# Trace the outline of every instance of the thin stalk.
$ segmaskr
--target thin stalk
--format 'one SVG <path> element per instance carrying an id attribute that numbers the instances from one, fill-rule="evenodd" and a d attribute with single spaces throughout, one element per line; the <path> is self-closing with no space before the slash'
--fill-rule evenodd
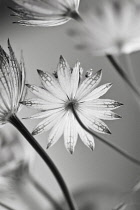
<path id="1" fill-rule="evenodd" d="M 121 55 L 120 54 L 119 59 L 121 65 L 121 59 L 124 65 L 124 69 L 127 69 L 129 75 L 131 79 L 131 80 L 136 87 L 140 89 L 137 83 L 136 78 L 135 76 L 133 67 L 131 57 L 129 54 L 123 54 L 125 55 Z"/>
<path id="2" fill-rule="evenodd" d="M 60 187 L 67 202 L 70 210 L 76 210 L 76 208 L 72 197 L 64 180 L 62 176 L 57 168 L 51 159 L 40 145 L 27 129 L 23 124 L 17 117 L 16 115 L 12 115 L 9 119 L 9 121 L 25 138 L 35 150 L 40 156 L 44 161 L 48 167 L 49 167 L 57 181 Z"/>
<path id="3" fill-rule="evenodd" d="M 99 136 L 98 134 L 94 133 L 85 126 L 82 122 L 78 116 L 77 111 L 76 113 L 75 109 L 73 105 L 71 105 L 71 109 L 76 119 L 82 128 L 88 132 L 88 133 L 97 138 L 99 139 L 97 140 L 99 140 L 108 146 L 121 155 L 125 158 L 129 160 L 131 162 L 139 166 L 140 166 L 140 160 L 138 160 L 132 156 L 130 155 L 125 151 L 112 144 L 105 139 Z"/>
<path id="4" fill-rule="evenodd" d="M 14 209 L 5 204 L 1 202 L 0 201 L 0 206 L 1 206 L 8 210 L 14 210 Z"/>
<path id="5" fill-rule="evenodd" d="M 36 190 L 42 194 L 45 198 L 47 198 L 50 203 L 55 208 L 53 209 L 60 210 L 65 210 L 58 204 L 60 203 L 57 203 L 54 199 L 50 194 L 50 193 L 47 192 L 43 187 L 44 186 L 41 186 L 39 182 L 29 173 L 28 177 L 30 181 L 36 189 Z"/>
<path id="6" fill-rule="evenodd" d="M 136 86 L 132 83 L 128 76 L 125 72 L 118 64 L 115 60 L 112 55 L 106 55 L 106 56 L 110 62 L 114 67 L 115 69 L 118 73 L 123 79 L 126 83 L 131 89 L 135 95 L 138 102 L 140 103 L 140 92 Z"/>

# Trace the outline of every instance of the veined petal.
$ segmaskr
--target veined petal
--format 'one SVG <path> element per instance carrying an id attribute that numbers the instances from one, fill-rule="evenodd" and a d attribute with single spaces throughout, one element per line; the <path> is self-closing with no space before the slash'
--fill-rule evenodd
<path id="1" fill-rule="evenodd" d="M 102 75 L 102 71 L 100 69 L 96 74 L 92 76 L 87 78 L 82 82 L 77 91 L 76 96 L 77 100 L 80 100 L 81 99 L 88 94 L 91 93 L 92 90 L 94 90 L 94 88 L 98 85 L 101 80 Z"/>
<path id="2" fill-rule="evenodd" d="M 107 111 L 103 110 L 105 111 L 101 110 L 94 110 L 90 108 L 86 108 L 84 112 L 88 114 L 86 115 L 89 115 L 91 118 L 94 117 L 105 120 L 112 120 L 119 119 L 122 117 L 117 114 L 111 111 Z M 81 113 L 83 110 L 84 109 L 80 109 Z"/>
<path id="3" fill-rule="evenodd" d="M 111 133 L 108 127 L 104 122 L 97 118 L 93 116 L 91 118 L 90 114 L 88 114 L 85 112 L 78 111 L 78 114 L 82 122 L 84 122 L 85 125 L 89 127 L 87 128 L 89 128 L 97 132 L 107 134 L 111 134 Z"/>
<path id="4" fill-rule="evenodd" d="M 66 60 L 61 56 L 60 57 L 59 63 L 57 69 L 58 79 L 61 86 L 63 90 L 68 95 L 66 96 L 70 97 L 71 91 L 70 86 L 71 88 L 71 70 Z"/>
<path id="5" fill-rule="evenodd" d="M 93 136 L 87 132 L 77 123 L 77 127 L 78 133 L 83 143 L 92 150 L 95 148 L 95 144 Z"/>
<path id="6" fill-rule="evenodd" d="M 38 73 L 41 78 L 42 82 L 42 83 L 47 90 L 53 94 L 53 95 L 61 100 L 67 100 L 67 97 L 63 90 L 61 88 L 59 84 L 54 77 L 49 74 L 49 73 L 41 71 L 42 70 L 38 70 Z"/>
<path id="7" fill-rule="evenodd" d="M 82 98 L 80 102 L 83 101 L 89 101 L 94 99 L 98 99 L 99 98 L 103 95 L 111 88 L 112 84 L 111 83 L 107 83 L 107 84 L 102 85 L 95 89 L 90 93 Z"/>
<path id="8" fill-rule="evenodd" d="M 69 111 L 68 115 L 67 120 L 65 124 L 64 133 L 64 141 L 66 149 L 72 154 L 73 154 L 75 146 L 77 142 L 78 133 L 77 132 L 77 125 L 74 117 L 71 111 L 70 113 Z"/>
<path id="9" fill-rule="evenodd" d="M 32 134 L 35 135 L 39 134 L 45 131 L 47 131 L 57 124 L 57 122 L 59 122 L 63 117 L 65 113 L 64 111 L 59 111 L 61 112 L 55 113 L 45 119 L 39 123 L 33 131 Z"/>
<path id="10" fill-rule="evenodd" d="M 50 110 L 50 109 L 46 111 L 43 111 L 39 113 L 33 115 L 29 117 L 23 118 L 26 119 L 34 119 L 45 118 L 50 116 L 55 113 L 59 113 L 60 111 L 64 111 L 64 109 L 62 108 L 57 108 L 59 109 L 54 109 Z"/>
<path id="11" fill-rule="evenodd" d="M 56 103 L 62 103 L 62 100 L 59 99 L 55 97 L 50 93 L 46 90 L 40 87 L 33 85 L 26 84 L 28 85 L 26 85 L 30 90 L 31 92 L 40 98 L 49 102 Z"/>
<path id="12" fill-rule="evenodd" d="M 79 108 L 88 109 L 90 109 L 94 111 L 95 110 L 99 110 L 103 111 L 108 110 L 113 110 L 118 108 L 123 105 L 123 104 L 114 100 L 108 99 L 94 99 L 96 100 L 86 101 L 82 103 L 79 103 Z"/>
<path id="13" fill-rule="evenodd" d="M 42 20 L 19 20 L 16 22 L 13 23 L 18 23 L 22 25 L 28 26 L 32 26 L 47 27 L 56 26 L 61 25 L 69 21 L 70 18 L 63 18 L 65 17 L 61 18 L 59 17 L 55 19 L 53 17 L 52 21 L 51 19 L 45 20 L 46 19 Z"/>
<path id="14" fill-rule="evenodd" d="M 36 98 L 38 99 L 35 98 L 33 99 L 28 99 L 21 102 L 20 103 L 29 107 L 41 110 L 47 110 L 51 109 L 55 110 L 53 109 L 63 108 L 63 104 L 57 103 L 53 103 L 40 99 Z"/>
<path id="15" fill-rule="evenodd" d="M 74 98 L 78 88 L 80 77 L 80 70 L 81 72 L 80 62 L 77 61 L 77 62 L 74 67 L 71 75 L 71 94 L 72 98 Z"/>
<path id="16" fill-rule="evenodd" d="M 48 139 L 47 149 L 48 148 L 52 146 L 57 142 L 62 135 L 64 130 L 65 124 L 67 120 L 67 112 L 61 119 L 60 121 L 57 121 L 57 123 L 52 129 L 50 132 Z"/>
<path id="17" fill-rule="evenodd" d="M 14 89 L 13 87 L 14 97 L 15 107 L 17 107 L 19 97 L 21 88 L 21 75 L 20 66 L 17 60 L 13 51 L 9 40 L 8 41 L 8 45 L 10 56 L 10 60 L 9 58 L 11 69 L 12 69 L 11 73 L 12 75 L 12 82 L 14 85 L 13 84 Z"/>

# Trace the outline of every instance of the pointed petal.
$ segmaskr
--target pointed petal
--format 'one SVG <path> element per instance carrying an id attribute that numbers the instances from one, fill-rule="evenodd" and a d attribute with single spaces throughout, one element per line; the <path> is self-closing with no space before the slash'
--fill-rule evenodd
<path id="1" fill-rule="evenodd" d="M 79 118 L 80 118 L 82 122 L 84 122 L 85 125 L 92 130 L 93 130 L 97 132 L 107 134 L 111 134 L 111 133 L 108 127 L 104 122 L 97 118 L 93 116 L 90 116 L 90 112 L 88 115 L 86 112 L 82 111 L 83 112 L 79 111 L 78 112 Z"/>
<path id="2" fill-rule="evenodd" d="M 89 148 L 93 151 L 95 147 L 95 144 L 93 136 L 91 135 L 87 132 L 77 123 L 78 124 L 77 127 L 78 133 L 83 143 Z"/>
<path id="3" fill-rule="evenodd" d="M 102 96 L 111 88 L 112 84 L 111 83 L 107 83 L 107 84 L 102 85 L 95 89 L 90 93 L 82 98 L 81 101 L 90 101 L 91 100 L 100 98 Z"/>
<path id="4" fill-rule="evenodd" d="M 56 103 L 62 103 L 62 101 L 55 97 L 50 93 L 46 90 L 40 87 L 34 85 L 26 84 L 26 85 L 30 90 L 30 91 L 38 97 L 49 102 Z"/>
<path id="5" fill-rule="evenodd" d="M 86 109 L 90 109 L 94 111 L 94 110 L 101 111 L 113 110 L 118 108 L 123 105 L 123 104 L 114 100 L 108 99 L 94 99 L 96 100 L 86 101 L 83 103 L 79 103 L 79 108 Z"/>
<path id="6" fill-rule="evenodd" d="M 71 75 L 71 94 L 72 98 L 74 98 L 77 91 L 80 79 L 80 73 L 81 71 L 80 62 L 77 61 L 77 62 L 74 67 Z"/>
<path id="7" fill-rule="evenodd" d="M 50 116 L 54 114 L 55 113 L 59 113 L 60 111 L 64 111 L 64 109 L 61 109 L 57 108 L 59 109 L 54 109 L 40 112 L 40 113 L 35 114 L 29 117 L 23 118 L 24 119 L 36 119 L 45 118 Z"/>
<path id="8" fill-rule="evenodd" d="M 66 94 L 64 92 L 61 88 L 59 84 L 54 77 L 49 74 L 49 73 L 41 71 L 42 70 L 37 70 L 40 77 L 41 77 L 42 83 L 47 90 L 52 93 L 55 97 L 60 99 L 61 100 L 67 100 Z"/>
<path id="9" fill-rule="evenodd" d="M 26 19 L 28 20 L 24 19 L 26 20 L 22 19 L 17 21 L 18 22 L 12 22 L 15 23 L 27 26 L 32 26 L 47 27 L 56 26 L 61 25 L 69 21 L 71 19 L 68 17 L 64 17 L 66 18 L 59 16 L 57 17 L 55 18 L 57 19 L 52 18 L 54 19 L 50 18 L 44 18 L 44 20 L 35 20 L 37 19 L 30 20 Z M 35 16 L 34 18 L 36 18 Z"/>
<path id="10" fill-rule="evenodd" d="M 57 69 L 58 67 L 57 73 L 58 75 L 58 79 L 61 86 L 63 90 L 68 95 L 66 96 L 70 97 L 71 91 L 70 89 L 71 85 L 71 70 L 66 60 L 61 56 L 60 57 L 59 63 Z"/>
<path id="11" fill-rule="evenodd" d="M 64 133 L 64 140 L 65 146 L 69 153 L 70 152 L 72 154 L 73 154 L 75 146 L 77 142 L 77 138 L 78 136 L 76 122 L 74 117 L 72 113 L 70 111 L 67 119 L 67 120 L 65 124 Z"/>
<path id="12" fill-rule="evenodd" d="M 34 108 L 40 110 L 47 110 L 52 109 L 52 110 L 56 109 L 63 108 L 63 104 L 57 103 L 53 103 L 37 98 L 33 98 L 35 99 L 28 99 L 21 102 L 20 103 L 29 107 Z"/>
<path id="13" fill-rule="evenodd" d="M 33 131 L 32 134 L 35 135 L 39 134 L 45 131 L 47 131 L 57 124 L 57 122 L 59 122 L 61 120 L 65 113 L 64 111 L 59 111 L 61 112 L 55 113 L 53 114 L 48 117 L 39 123 Z"/>
<path id="14" fill-rule="evenodd" d="M 62 135 L 64 131 L 65 124 L 67 119 L 67 112 L 61 119 L 61 120 L 57 122 L 57 123 L 52 129 L 49 135 L 48 140 L 47 149 L 54 145 L 59 139 Z"/>
<path id="15" fill-rule="evenodd" d="M 87 111 L 90 115 L 92 119 L 92 116 L 100 119 L 107 120 L 114 120 L 119 119 L 122 117 L 117 114 L 111 111 L 100 111 L 89 109 Z"/>
<path id="16" fill-rule="evenodd" d="M 21 87 L 21 75 L 20 66 L 16 58 L 13 50 L 10 43 L 9 38 L 8 41 L 8 45 L 10 56 L 10 60 L 9 58 L 10 64 L 12 77 L 12 81 L 14 85 L 13 84 L 14 88 L 13 87 L 14 95 L 14 100 L 12 101 L 16 102 L 14 104 L 16 108 L 17 106 L 19 101 L 18 101 L 20 93 Z"/>
<path id="17" fill-rule="evenodd" d="M 102 75 L 102 71 L 100 69 L 96 74 L 92 76 L 87 78 L 83 81 L 79 87 L 77 92 L 76 95 L 77 100 L 80 100 L 81 99 L 95 89 L 96 86 L 100 83 Z"/>

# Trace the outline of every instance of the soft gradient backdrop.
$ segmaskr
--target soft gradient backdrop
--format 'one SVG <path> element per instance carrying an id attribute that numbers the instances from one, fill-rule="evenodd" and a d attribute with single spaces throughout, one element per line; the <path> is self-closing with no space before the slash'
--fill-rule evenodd
<path id="1" fill-rule="evenodd" d="M 72 67 L 78 58 L 85 71 L 90 68 L 93 68 L 95 72 L 100 69 L 103 69 L 103 78 L 101 84 L 108 82 L 112 82 L 113 86 L 104 97 L 114 99 L 123 103 L 123 107 L 119 108 L 116 112 L 123 117 L 121 120 L 107 122 L 112 132 L 110 136 L 105 136 L 108 140 L 130 152 L 131 154 L 140 159 L 140 108 L 136 103 L 129 88 L 122 81 L 106 58 L 102 57 L 93 57 L 88 51 L 79 51 L 75 50 L 73 41 L 67 34 L 68 30 L 79 23 L 72 21 L 62 26 L 49 28 L 29 27 L 22 26 L 11 23 L 17 19 L 10 16 L 10 12 L 5 3 L 11 5 L 11 1 L 0 0 L 0 44 L 8 53 L 7 44 L 7 39 L 9 38 L 17 57 L 20 58 L 20 50 L 23 50 L 27 72 L 27 83 L 36 84 L 40 85 L 40 81 L 36 69 L 41 69 L 45 71 L 53 72 L 57 65 L 59 57 L 62 54 L 67 60 Z M 80 140 L 78 140 L 74 155 L 70 155 L 66 150 L 62 138 L 59 142 L 47 151 L 47 152 L 58 167 L 71 190 L 76 190 L 79 188 L 94 185 L 100 185 L 104 184 L 125 191 L 129 190 L 135 183 L 139 179 L 139 168 L 122 157 L 102 143 L 95 139 L 96 147 L 92 153 Z M 38 179 L 57 199 L 62 198 L 61 192 L 56 182 L 51 173 L 37 155 L 33 168 L 33 173 Z M 139 52 L 131 55 L 135 75 L 140 85 L 140 54 Z M 94 2 L 93 0 L 82 0 L 80 7 L 81 15 L 84 11 L 84 9 L 88 10 Z M 46 149 L 46 146 L 48 133 L 45 133 L 36 137 L 39 143 Z M 22 120 L 29 130 L 31 131 L 39 121 L 37 120 Z M 24 116 L 29 116 L 36 111 L 24 108 L 18 115 L 20 119 Z M 13 129 L 10 125 L 5 127 L 6 130 Z M 36 206 L 38 210 L 40 209 Z"/>

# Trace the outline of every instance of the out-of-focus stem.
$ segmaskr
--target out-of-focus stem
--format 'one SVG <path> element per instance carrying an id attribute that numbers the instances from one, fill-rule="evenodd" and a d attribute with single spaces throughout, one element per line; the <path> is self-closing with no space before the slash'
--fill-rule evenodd
<path id="1" fill-rule="evenodd" d="M 50 193 L 47 192 L 43 187 L 44 186 L 41 186 L 39 182 L 29 173 L 28 177 L 30 181 L 36 189 L 36 190 L 42 194 L 46 199 L 47 197 L 47 199 L 54 208 L 54 209 L 59 210 L 65 210 L 58 204 L 60 203 L 57 203 L 54 199 L 50 194 Z"/>
<path id="2" fill-rule="evenodd" d="M 48 167 L 49 167 L 57 181 L 61 189 L 66 200 L 70 210 L 77 210 L 77 208 L 75 204 L 67 186 L 62 176 L 57 168 L 51 159 L 48 155 L 36 140 L 27 129 L 23 124 L 17 117 L 16 115 L 12 115 L 9 119 L 9 122 L 21 133 L 30 144 L 40 156 L 44 161 Z"/>
<path id="3" fill-rule="evenodd" d="M 119 65 L 115 60 L 112 55 L 106 55 L 106 56 L 112 65 L 113 65 L 115 69 L 122 78 L 131 89 L 135 95 L 136 98 L 138 103 L 140 104 L 140 93 L 139 88 L 134 85 L 131 81 L 127 74 L 125 72 L 122 67 L 119 66 Z"/>
<path id="4" fill-rule="evenodd" d="M 8 205 L 1 202 L 0 201 L 0 206 L 1 206 L 8 210 L 16 210 L 12 208 L 8 206 Z"/>

